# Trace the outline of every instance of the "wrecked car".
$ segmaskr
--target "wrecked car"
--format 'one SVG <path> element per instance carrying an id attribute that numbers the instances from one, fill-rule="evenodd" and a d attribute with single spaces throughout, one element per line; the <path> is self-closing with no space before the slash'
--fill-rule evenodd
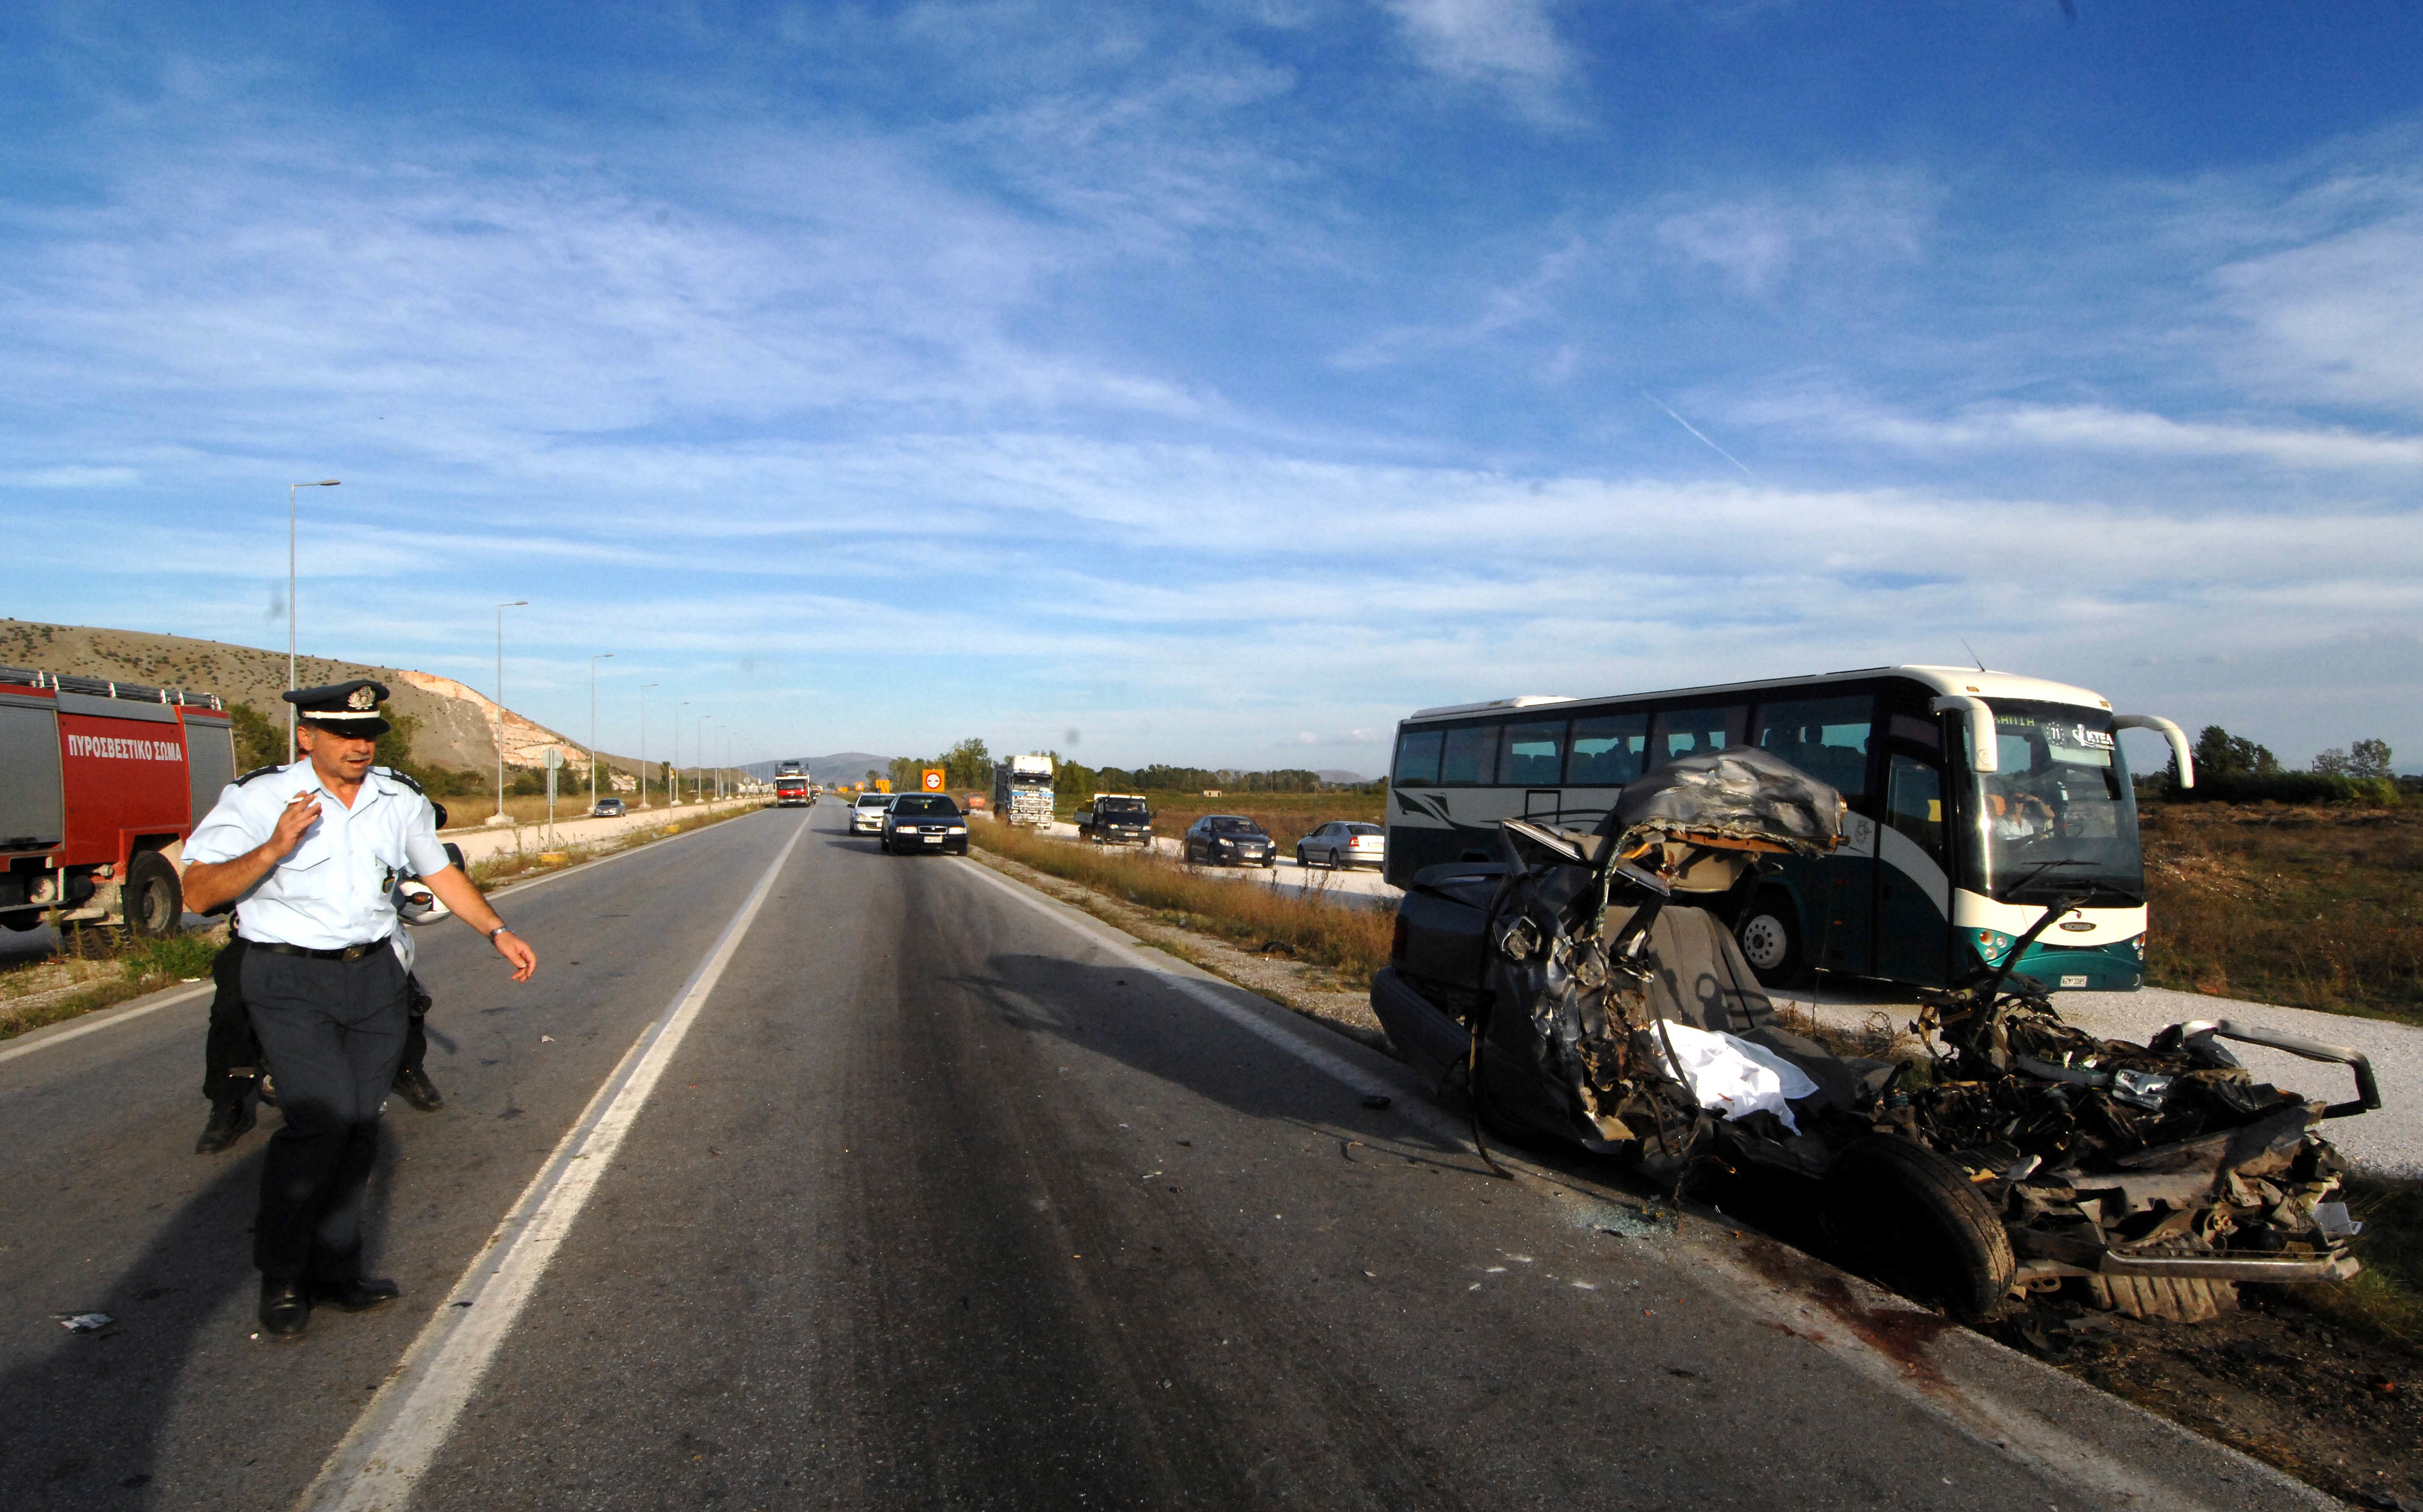
<path id="1" fill-rule="evenodd" d="M 1612 811 L 1587 831 L 1527 818 L 1501 821 L 1501 861 L 1434 865 L 1417 875 L 1397 914 L 1390 965 L 1374 977 L 1371 1005 L 1403 1057 L 1501 1141 L 1555 1139 L 1607 1156 L 1672 1190 L 1752 1184 L 1805 1198 L 1838 1251 L 1859 1267 L 1972 1318 L 2033 1291 L 2076 1288 L 2100 1307 L 2191 1321 L 2233 1304 L 2237 1281 L 2337 1281 L 2357 1273 L 2345 1205 L 2330 1201 L 2345 1167 L 2319 1126 L 2380 1106 L 2370 1069 L 2359 1052 L 2226 1023 L 2177 1024 L 2145 1046 L 2098 1039 L 2061 1020 L 2039 984 L 2010 970 L 2031 940 L 2067 910 L 2055 901 L 1997 971 L 1920 996 L 1928 1053 L 1901 1063 L 1843 1055 L 1783 1027 L 1735 940 L 1733 922 L 1754 899 L 1766 858 L 1825 855 L 1840 843 L 1843 802 L 1832 789 L 1756 748 L 1736 747 L 1678 760 L 1623 787 Z M 2328 1104 L 2254 1080 L 2228 1042 L 2263 1044 L 2353 1072 L 2354 1098 Z"/>

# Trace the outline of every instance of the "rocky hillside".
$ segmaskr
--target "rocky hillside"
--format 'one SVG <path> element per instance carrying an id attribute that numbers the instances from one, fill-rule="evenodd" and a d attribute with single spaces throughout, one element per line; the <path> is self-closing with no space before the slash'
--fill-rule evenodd
<path id="1" fill-rule="evenodd" d="M 284 720 L 279 695 L 288 684 L 284 653 L 181 637 L 0 619 L 0 664 L 214 693 L 230 703 L 246 703 L 275 723 Z M 390 687 L 389 710 L 415 718 L 414 759 L 423 764 L 484 771 L 495 764 L 497 706 L 492 700 L 451 679 L 410 669 L 348 663 L 298 655 L 295 676 L 306 686 L 370 676 Z M 508 710 L 504 714 L 508 764 L 534 767 L 542 764 L 548 746 L 561 748 L 566 765 L 580 767 L 585 759 L 578 743 Z M 610 752 L 603 755 L 607 764 L 629 762 Z"/>

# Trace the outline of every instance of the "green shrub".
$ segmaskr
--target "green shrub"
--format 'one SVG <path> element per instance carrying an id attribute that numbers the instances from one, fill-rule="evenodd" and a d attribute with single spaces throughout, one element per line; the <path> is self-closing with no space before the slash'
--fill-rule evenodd
<path id="1" fill-rule="evenodd" d="M 2196 786 L 2183 790 L 2165 784 L 2162 796 L 2167 801 L 2245 803 L 2350 803 L 2392 807 L 2401 800 L 2397 781 L 2378 777 L 2355 778 L 2309 772 L 2279 772 L 2209 776 L 2199 771 Z"/>

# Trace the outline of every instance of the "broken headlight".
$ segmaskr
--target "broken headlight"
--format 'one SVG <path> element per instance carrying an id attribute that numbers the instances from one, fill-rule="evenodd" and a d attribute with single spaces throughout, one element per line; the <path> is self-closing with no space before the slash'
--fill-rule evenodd
<path id="1" fill-rule="evenodd" d="M 2160 1111 L 2176 1079 L 2170 1074 L 2117 1069 L 2112 1076 L 2112 1095 L 2114 1099 L 2151 1111 Z"/>

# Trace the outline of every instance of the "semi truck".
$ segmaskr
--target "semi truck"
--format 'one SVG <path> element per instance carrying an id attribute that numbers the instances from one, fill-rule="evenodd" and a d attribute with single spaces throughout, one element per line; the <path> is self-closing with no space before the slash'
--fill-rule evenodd
<path id="1" fill-rule="evenodd" d="M 1014 825 L 1047 826 L 1053 820 L 1053 763 L 1048 755 L 1017 755 L 999 764 L 996 768 L 992 808 L 999 820 Z"/>
<path id="2" fill-rule="evenodd" d="M 182 919 L 182 843 L 235 776 L 231 721 L 216 695 L 0 666 L 0 927 L 29 931 L 53 917 L 63 925 L 118 924 L 147 938 L 175 934 Z"/>
<path id="3" fill-rule="evenodd" d="M 784 761 L 780 764 L 773 784 L 776 806 L 805 806 L 814 804 L 816 794 L 803 764 L 795 761 Z"/>

